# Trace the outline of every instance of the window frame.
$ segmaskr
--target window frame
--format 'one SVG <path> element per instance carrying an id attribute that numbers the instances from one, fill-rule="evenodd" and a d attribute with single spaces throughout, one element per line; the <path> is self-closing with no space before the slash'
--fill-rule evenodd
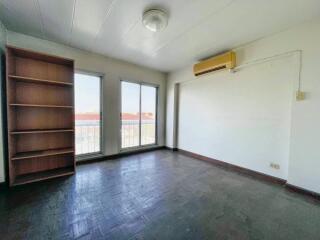
<path id="1" fill-rule="evenodd" d="M 120 99 L 119 130 L 119 152 L 127 152 L 137 150 L 158 146 L 158 129 L 159 117 L 158 119 L 159 113 L 158 115 L 159 107 L 159 86 L 160 85 L 141 81 L 128 80 L 120 79 L 120 95 Z M 139 145 L 137 146 L 122 148 L 122 125 L 121 121 L 122 107 L 122 82 L 132 83 L 140 85 L 139 86 L 139 113 L 140 111 L 139 118 Z M 154 87 L 156 91 L 155 101 L 156 99 L 155 116 L 155 142 L 150 144 L 141 145 L 141 86 L 145 86 Z"/>
<path id="2" fill-rule="evenodd" d="M 100 151 L 87 153 L 79 154 L 75 153 L 76 159 L 76 161 L 79 161 L 93 159 L 97 157 L 103 156 L 104 148 L 104 130 L 103 132 L 104 126 L 104 110 L 103 97 L 104 79 L 105 75 L 101 73 L 84 70 L 78 69 L 76 69 L 73 75 L 78 74 L 99 77 L 100 79 L 100 135 Z M 75 100 L 75 92 L 74 94 L 74 102 Z M 75 141 L 75 147 L 76 145 L 76 138 Z"/>

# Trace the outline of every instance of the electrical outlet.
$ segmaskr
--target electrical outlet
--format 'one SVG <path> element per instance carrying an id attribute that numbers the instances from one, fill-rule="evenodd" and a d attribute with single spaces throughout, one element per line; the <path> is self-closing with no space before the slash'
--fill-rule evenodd
<path id="1" fill-rule="evenodd" d="M 280 165 L 279 164 L 271 163 L 270 162 L 270 167 L 275 169 L 278 170 L 280 169 Z"/>
<path id="2" fill-rule="evenodd" d="M 296 100 L 299 101 L 305 100 L 305 92 L 303 92 L 299 90 L 299 91 L 296 92 Z"/>

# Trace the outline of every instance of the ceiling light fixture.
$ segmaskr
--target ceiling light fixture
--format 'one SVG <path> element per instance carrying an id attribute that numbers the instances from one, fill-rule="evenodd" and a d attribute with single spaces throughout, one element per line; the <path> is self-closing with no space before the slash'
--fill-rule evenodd
<path id="1" fill-rule="evenodd" d="M 145 12 L 144 12 L 142 20 L 144 26 L 149 30 L 153 32 L 157 32 L 164 29 L 167 26 L 168 22 L 168 17 L 167 13 L 162 10 L 156 9 L 152 9 Z"/>

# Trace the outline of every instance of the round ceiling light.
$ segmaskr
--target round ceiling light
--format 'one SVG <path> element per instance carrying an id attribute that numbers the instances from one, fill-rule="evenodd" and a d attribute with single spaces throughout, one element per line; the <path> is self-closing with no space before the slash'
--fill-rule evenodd
<path id="1" fill-rule="evenodd" d="M 145 27 L 149 30 L 153 32 L 157 32 L 163 29 L 167 26 L 168 22 L 168 17 L 167 13 L 161 10 L 157 9 L 152 9 L 145 12 L 144 12 L 142 21 Z"/>

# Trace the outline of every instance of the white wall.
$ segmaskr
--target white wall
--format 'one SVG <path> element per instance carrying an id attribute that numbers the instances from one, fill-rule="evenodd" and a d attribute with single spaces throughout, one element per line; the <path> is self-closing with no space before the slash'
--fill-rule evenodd
<path id="1" fill-rule="evenodd" d="M 173 88 L 175 83 L 180 83 L 180 93 L 178 139 L 178 147 L 190 151 L 275 176 L 287 179 L 288 183 L 320 193 L 320 152 L 319 148 L 320 136 L 320 69 L 319 65 L 320 47 L 320 18 L 316 20 L 246 45 L 236 49 L 239 65 L 244 63 L 294 50 L 302 50 L 302 62 L 301 83 L 302 91 L 308 92 L 306 100 L 299 102 L 295 101 L 294 95 L 297 88 L 298 65 L 297 57 L 293 55 L 285 57 L 269 62 L 245 68 L 234 74 L 226 72 L 221 72 L 198 78 L 193 77 L 191 66 L 169 74 L 167 86 L 167 123 L 166 142 L 168 146 L 172 148 L 173 138 Z M 270 162 L 280 163 L 281 170 L 274 170 L 269 167 Z"/>
<path id="2" fill-rule="evenodd" d="M 4 72 L 5 64 L 4 53 L 6 41 L 6 29 L 0 20 L 0 80 L 1 86 L 0 91 L 2 91 L 4 82 L 5 82 L 5 77 Z M 3 145 L 4 147 L 3 140 L 3 132 L 2 121 L 0 120 L 1 124 L 0 131 L 0 182 L 2 182 L 5 180 L 4 161 L 4 151 Z M 0 119 L 3 119 L 2 118 L 2 98 L 0 98 Z"/>
<path id="3" fill-rule="evenodd" d="M 104 56 L 73 48 L 63 45 L 14 32 L 8 31 L 7 34 L 8 44 L 19 47 L 47 53 L 74 59 L 75 61 L 75 68 L 80 70 L 100 73 L 104 74 L 103 91 L 104 131 L 105 140 L 104 145 L 104 155 L 110 155 L 118 153 L 120 149 L 119 143 L 120 115 L 120 79 L 125 80 L 129 80 L 145 82 L 159 85 L 158 122 L 158 146 L 164 146 L 165 120 L 166 74 L 126 62 L 110 58 Z"/>

